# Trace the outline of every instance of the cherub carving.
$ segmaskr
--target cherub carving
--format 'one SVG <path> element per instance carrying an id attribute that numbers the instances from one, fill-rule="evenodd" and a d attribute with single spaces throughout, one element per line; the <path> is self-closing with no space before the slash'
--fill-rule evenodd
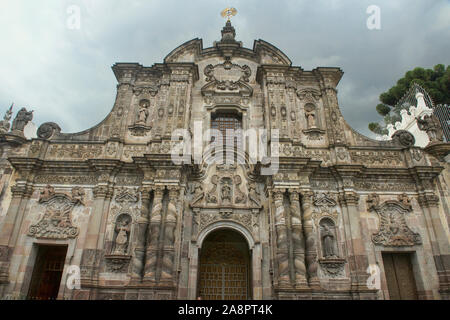
<path id="1" fill-rule="evenodd" d="M 217 175 L 213 175 L 211 179 L 211 184 L 212 182 L 213 186 L 206 195 L 206 203 L 217 203 L 217 198 L 216 193 L 218 181 L 218 177 Z"/>

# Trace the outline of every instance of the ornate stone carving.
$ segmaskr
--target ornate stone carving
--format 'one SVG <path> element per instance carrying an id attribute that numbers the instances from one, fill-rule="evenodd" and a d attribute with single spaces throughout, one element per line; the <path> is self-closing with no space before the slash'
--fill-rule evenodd
<path id="1" fill-rule="evenodd" d="M 235 187 L 235 203 L 246 203 L 247 201 L 247 195 L 243 192 L 240 189 L 240 185 L 242 182 L 242 180 L 240 176 L 239 175 L 235 175 L 233 179 L 234 179 Z"/>
<path id="2" fill-rule="evenodd" d="M 219 176 L 215 175 L 211 178 L 211 184 L 213 185 L 212 187 L 206 195 L 206 202 L 207 204 L 210 203 L 216 204 L 218 202 L 217 197 L 217 191 L 218 177 Z"/>
<path id="3" fill-rule="evenodd" d="M 131 257 L 132 256 L 116 255 L 107 255 L 106 257 L 105 255 L 106 265 L 106 270 L 107 272 L 118 273 L 123 273 L 127 272 L 127 268 L 128 268 Z"/>
<path id="4" fill-rule="evenodd" d="M 46 140 L 51 138 L 55 133 L 60 133 L 61 131 L 61 129 L 58 124 L 57 124 L 53 122 L 45 122 L 47 123 L 43 123 L 38 129 L 37 132 L 37 136 L 42 139 Z"/>
<path id="5" fill-rule="evenodd" d="M 404 130 L 397 130 L 392 136 L 392 140 L 396 141 L 397 142 L 404 147 L 410 147 L 414 145 L 415 143 L 415 139 L 413 135 L 408 131 Z"/>
<path id="6" fill-rule="evenodd" d="M 55 193 L 54 188 L 49 185 L 47 185 L 41 193 L 39 203 L 45 206 L 45 213 L 41 220 L 36 224 L 30 226 L 28 235 L 38 238 L 59 239 L 75 238 L 79 232 L 78 227 L 72 226 L 71 216 L 71 212 L 74 206 L 78 204 L 83 204 L 84 191 L 79 187 L 74 187 L 72 190 L 72 197 L 62 193 Z"/>
<path id="7" fill-rule="evenodd" d="M 303 89 L 297 89 L 296 93 L 300 100 L 319 101 L 320 98 L 322 94 L 321 93 L 321 92 L 315 89 L 311 88 L 305 88 Z"/>
<path id="8" fill-rule="evenodd" d="M 204 197 L 205 192 L 204 194 L 203 188 L 200 182 L 196 181 L 195 180 L 192 186 L 193 186 L 191 193 L 194 193 L 193 198 L 191 202 L 191 206 L 198 204 Z"/>
<path id="9" fill-rule="evenodd" d="M 112 251 L 112 255 L 126 255 L 128 251 L 130 237 L 131 225 L 131 216 L 127 214 L 121 214 L 116 221 L 115 228 L 115 232 Z"/>
<path id="10" fill-rule="evenodd" d="M 12 127 L 12 131 L 14 131 L 23 132 L 24 128 L 27 124 L 27 123 L 33 119 L 33 111 L 27 111 L 26 108 L 21 108 L 18 112 L 15 119 L 13 120 Z"/>
<path id="11" fill-rule="evenodd" d="M 0 134 L 9 132 L 10 127 L 10 120 L 12 116 L 12 109 L 13 105 L 11 105 L 9 109 L 6 112 L 2 121 L 0 121 Z"/>
<path id="12" fill-rule="evenodd" d="M 49 157 L 62 158 L 69 158 L 82 159 L 84 160 L 93 158 L 97 158 L 101 155 L 103 151 L 103 145 L 93 144 L 86 145 L 78 144 L 55 144 L 50 146 L 48 153 Z"/>
<path id="13" fill-rule="evenodd" d="M 410 205 L 405 206 L 404 202 L 409 203 L 409 200 L 402 195 L 400 197 L 402 202 L 390 200 L 380 203 L 379 195 L 373 194 L 369 195 L 368 202 L 369 211 L 374 211 L 378 214 L 380 222 L 379 231 L 375 234 L 372 235 L 372 240 L 376 245 L 393 246 L 395 247 L 400 246 L 412 246 L 421 244 L 421 238 L 419 234 L 410 230 L 406 223 L 405 215 L 412 210 Z"/>
<path id="14" fill-rule="evenodd" d="M 353 151 L 350 153 L 352 160 L 356 163 L 360 163 L 366 165 L 375 165 L 375 164 L 392 166 L 393 165 L 397 166 L 402 164 L 403 160 L 402 156 L 399 152 L 395 151 L 377 151 L 373 150 L 371 151 L 364 151 Z"/>
<path id="15" fill-rule="evenodd" d="M 305 241 L 303 233 L 303 229 L 301 217 L 301 212 L 299 199 L 299 195 L 298 191 L 294 189 L 295 190 L 289 190 L 290 207 L 291 219 L 292 236 L 293 250 L 294 262 L 295 280 L 295 284 L 296 288 L 303 288 L 307 287 L 306 273 L 305 258 Z"/>
<path id="16" fill-rule="evenodd" d="M 425 115 L 422 120 L 418 117 L 416 118 L 419 129 L 426 132 L 429 138 L 430 142 L 431 143 L 436 142 L 443 141 L 443 131 L 438 119 L 434 114 L 430 114 L 432 115 Z"/>
<path id="17" fill-rule="evenodd" d="M 248 185 L 248 195 L 250 202 L 253 202 L 256 206 L 260 207 L 261 205 L 260 194 L 257 189 L 256 183 L 252 182 L 251 181 Z"/>
<path id="18" fill-rule="evenodd" d="M 276 240 L 276 260 L 278 267 L 278 283 L 280 287 L 290 286 L 289 271 L 289 256 L 288 247 L 287 230 L 285 218 L 285 210 L 283 201 L 285 189 L 275 189 L 273 192 L 274 205 L 275 209 L 274 220 L 275 220 Z"/>
<path id="19" fill-rule="evenodd" d="M 178 214 L 176 204 L 179 198 L 179 191 L 178 187 L 168 187 L 169 191 L 169 201 L 165 220 L 164 241 L 164 248 L 162 260 L 161 281 L 173 281 L 174 272 L 175 252 L 174 253 L 175 236 L 175 232 L 178 220 Z"/>
<path id="20" fill-rule="evenodd" d="M 220 179 L 221 185 L 221 190 L 220 188 L 221 196 L 221 203 L 224 204 L 231 204 L 232 200 L 232 183 L 230 178 L 225 178 L 227 177 Z"/>

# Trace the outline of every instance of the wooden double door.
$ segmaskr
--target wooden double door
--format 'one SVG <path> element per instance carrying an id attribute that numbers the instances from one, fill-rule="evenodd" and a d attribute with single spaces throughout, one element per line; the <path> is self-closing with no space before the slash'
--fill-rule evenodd
<path id="1" fill-rule="evenodd" d="M 33 272 L 27 299 L 36 300 L 53 300 L 57 299 L 67 251 L 67 246 L 55 246 L 39 245 L 35 264 L 33 270 Z"/>
<path id="2" fill-rule="evenodd" d="M 412 254 L 408 253 L 382 253 L 384 268 L 389 294 L 391 300 L 417 300 L 417 295 L 416 282 L 414 276 L 412 264 L 411 262 Z"/>
<path id="3" fill-rule="evenodd" d="M 249 250 L 246 241 L 236 232 L 225 230 L 219 230 L 205 240 L 200 256 L 198 292 L 198 296 L 205 300 L 245 300 L 251 298 L 251 292 L 250 283 L 251 273 L 249 261 Z"/>

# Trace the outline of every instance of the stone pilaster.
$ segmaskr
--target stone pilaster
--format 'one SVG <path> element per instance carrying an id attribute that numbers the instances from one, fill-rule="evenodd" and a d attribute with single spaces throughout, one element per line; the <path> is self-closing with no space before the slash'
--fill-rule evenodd
<path id="1" fill-rule="evenodd" d="M 368 265 L 368 257 L 365 251 L 364 241 L 362 237 L 360 222 L 360 214 L 358 208 L 359 195 L 353 191 L 342 191 L 339 196 L 339 201 L 343 211 L 343 217 L 345 228 L 348 249 L 348 261 L 350 270 L 351 284 L 351 289 L 355 294 L 359 294 L 359 292 L 368 290 L 366 282 L 369 276 L 367 272 Z"/>
<path id="2" fill-rule="evenodd" d="M 295 277 L 295 287 L 299 289 L 307 288 L 308 286 L 306 278 L 305 255 L 305 243 L 304 239 L 302 222 L 301 217 L 301 212 L 299 198 L 299 194 L 298 190 L 294 189 L 290 189 L 289 191 L 291 219 L 291 224 L 293 245 L 293 249 Z"/>
<path id="3" fill-rule="evenodd" d="M 431 246 L 439 281 L 439 291 L 442 299 L 450 299 L 450 255 L 449 242 L 439 216 L 439 197 L 432 192 L 419 192 L 418 201 L 422 209 L 430 238 Z"/>
<path id="4" fill-rule="evenodd" d="M 310 191 L 301 191 L 301 201 L 303 214 L 302 218 L 304 235 L 305 235 L 306 244 L 305 251 L 305 257 L 308 279 L 309 286 L 313 289 L 320 289 L 320 282 L 317 273 L 318 269 L 317 254 L 316 235 L 314 229 L 314 223 L 312 218 L 313 210 L 313 205 L 312 201 L 313 193 Z"/>

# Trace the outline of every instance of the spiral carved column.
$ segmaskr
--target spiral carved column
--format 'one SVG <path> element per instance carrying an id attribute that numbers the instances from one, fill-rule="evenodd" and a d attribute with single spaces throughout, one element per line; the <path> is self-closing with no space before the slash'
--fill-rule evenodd
<path id="1" fill-rule="evenodd" d="M 313 212 L 312 193 L 311 191 L 302 192 L 303 228 L 306 241 L 306 254 L 305 258 L 307 270 L 309 286 L 314 289 L 320 289 L 320 282 L 317 275 L 318 267 L 317 256 L 316 235 L 314 231 L 312 215 Z"/>
<path id="2" fill-rule="evenodd" d="M 273 194 L 275 207 L 275 220 L 276 238 L 276 242 L 277 252 L 276 257 L 278 268 L 278 283 L 280 287 L 290 286 L 289 271 L 289 255 L 287 237 L 287 230 L 285 218 L 285 213 L 283 201 L 283 196 L 286 189 L 276 189 Z"/>
<path id="3" fill-rule="evenodd" d="M 152 210 L 150 216 L 150 223 L 149 232 L 147 236 L 147 244 L 146 257 L 145 270 L 144 279 L 152 281 L 156 281 L 156 270 L 158 254 L 158 242 L 160 234 L 161 229 L 162 215 L 162 202 L 164 187 L 158 186 L 154 190 L 154 198 Z"/>
<path id="4" fill-rule="evenodd" d="M 150 193 L 151 190 L 149 186 L 144 186 L 141 190 L 142 207 L 140 216 L 137 221 L 137 238 L 135 250 L 135 254 L 133 258 L 132 278 L 141 278 L 143 272 L 145 253 L 145 247 L 146 235 L 149 222 L 149 215 Z"/>
<path id="5" fill-rule="evenodd" d="M 179 187 L 168 187 L 169 191 L 169 201 L 165 219 L 164 242 L 162 264 L 161 277 L 161 281 L 173 281 L 174 275 L 174 271 L 175 251 L 174 247 L 175 241 L 175 232 L 177 225 L 178 217 L 176 205 L 177 201 L 179 197 Z"/>
<path id="6" fill-rule="evenodd" d="M 292 234 L 295 277 L 295 288 L 307 288 L 308 286 L 306 278 L 305 255 L 305 243 L 304 239 L 302 223 L 301 218 L 301 212 L 299 199 L 299 195 L 298 191 L 294 189 L 295 190 L 289 190 L 290 205 Z"/>

